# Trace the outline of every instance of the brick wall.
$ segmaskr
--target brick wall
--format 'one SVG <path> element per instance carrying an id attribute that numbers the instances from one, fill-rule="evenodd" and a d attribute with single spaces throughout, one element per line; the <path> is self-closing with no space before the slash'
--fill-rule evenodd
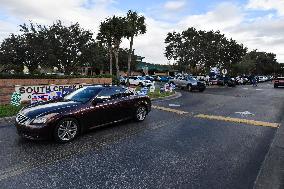
<path id="1" fill-rule="evenodd" d="M 29 86 L 44 85 L 49 85 L 53 84 L 58 85 L 63 85 L 80 84 L 84 83 L 89 84 L 111 84 L 113 79 L 109 78 L 71 78 L 69 79 L 0 79 L 0 104 L 9 104 L 10 102 L 11 96 L 12 94 L 15 90 L 15 85 Z"/>

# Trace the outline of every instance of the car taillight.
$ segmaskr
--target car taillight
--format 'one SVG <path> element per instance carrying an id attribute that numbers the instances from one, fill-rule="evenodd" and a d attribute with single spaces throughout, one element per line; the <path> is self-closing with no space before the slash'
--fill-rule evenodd
<path id="1" fill-rule="evenodd" d="M 279 83 L 279 80 L 274 80 L 274 83 Z"/>

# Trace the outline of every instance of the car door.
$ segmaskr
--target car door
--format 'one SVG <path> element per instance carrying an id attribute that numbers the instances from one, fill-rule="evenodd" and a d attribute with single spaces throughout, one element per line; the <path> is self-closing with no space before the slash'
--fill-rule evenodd
<path id="1" fill-rule="evenodd" d="M 176 85 L 181 86 L 181 77 L 176 77 L 175 81 Z"/>
<path id="2" fill-rule="evenodd" d="M 181 77 L 180 81 L 180 85 L 183 87 L 187 86 L 187 84 L 188 82 L 186 77 Z"/>
<path id="3" fill-rule="evenodd" d="M 121 96 L 119 100 L 119 104 L 121 111 L 121 115 L 120 113 L 121 119 L 123 119 L 128 118 L 132 116 L 135 107 L 135 103 L 133 93 L 130 92 L 125 89 L 121 89 Z"/>

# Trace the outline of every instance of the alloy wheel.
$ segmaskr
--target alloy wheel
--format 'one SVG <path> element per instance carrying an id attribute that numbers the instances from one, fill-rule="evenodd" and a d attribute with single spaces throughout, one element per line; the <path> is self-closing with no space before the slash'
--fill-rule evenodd
<path id="1" fill-rule="evenodd" d="M 144 106 L 140 106 L 137 110 L 136 115 L 136 119 L 139 121 L 143 121 L 145 119 L 147 112 L 145 107 Z"/>
<path id="2" fill-rule="evenodd" d="M 59 125 L 57 133 L 58 137 L 61 141 L 65 141 L 66 142 L 72 140 L 77 135 L 78 131 L 78 126 L 76 122 L 72 120 L 63 120 Z"/>

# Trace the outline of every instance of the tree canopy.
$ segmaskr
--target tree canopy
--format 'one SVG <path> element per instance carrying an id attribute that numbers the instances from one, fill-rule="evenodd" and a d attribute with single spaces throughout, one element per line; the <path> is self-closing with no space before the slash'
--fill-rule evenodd
<path id="1" fill-rule="evenodd" d="M 120 17 L 114 16 L 107 19 L 101 23 L 99 32 L 97 38 L 93 38 L 94 34 L 90 31 L 84 29 L 77 23 L 66 26 L 59 20 L 49 26 L 41 25 L 32 23 L 20 25 L 20 34 L 12 34 L 4 40 L 0 45 L 0 72 L 12 70 L 19 73 L 23 71 L 24 67 L 27 67 L 30 73 L 37 73 L 41 68 L 46 69 L 53 70 L 54 67 L 57 67 L 59 71 L 68 74 L 72 73 L 76 74 L 79 67 L 91 67 L 100 70 L 107 70 L 107 63 L 109 58 L 110 74 L 112 74 L 112 58 L 115 57 L 116 69 L 117 76 L 119 76 L 119 66 L 126 72 L 128 65 L 129 49 L 124 49 L 120 48 L 120 44 L 123 38 L 127 38 L 130 34 L 129 23 L 127 23 L 126 17 Z M 135 61 L 131 61 L 132 68 L 135 69 Z M 138 35 L 136 30 L 133 35 Z M 132 52 L 131 55 L 136 56 Z"/>
<path id="2" fill-rule="evenodd" d="M 176 68 L 180 71 L 196 73 L 208 73 L 211 67 L 216 67 L 220 69 L 227 69 L 231 75 L 242 74 L 249 74 L 253 72 L 255 74 L 275 74 L 281 72 L 281 65 L 276 60 L 276 55 L 272 53 L 260 52 L 256 50 L 247 53 L 247 48 L 232 39 L 228 39 L 218 31 L 207 31 L 197 30 L 194 28 L 189 28 L 181 33 L 175 32 L 171 32 L 167 34 L 165 41 L 166 46 L 165 51 L 165 55 L 168 60 L 172 60 Z"/>

